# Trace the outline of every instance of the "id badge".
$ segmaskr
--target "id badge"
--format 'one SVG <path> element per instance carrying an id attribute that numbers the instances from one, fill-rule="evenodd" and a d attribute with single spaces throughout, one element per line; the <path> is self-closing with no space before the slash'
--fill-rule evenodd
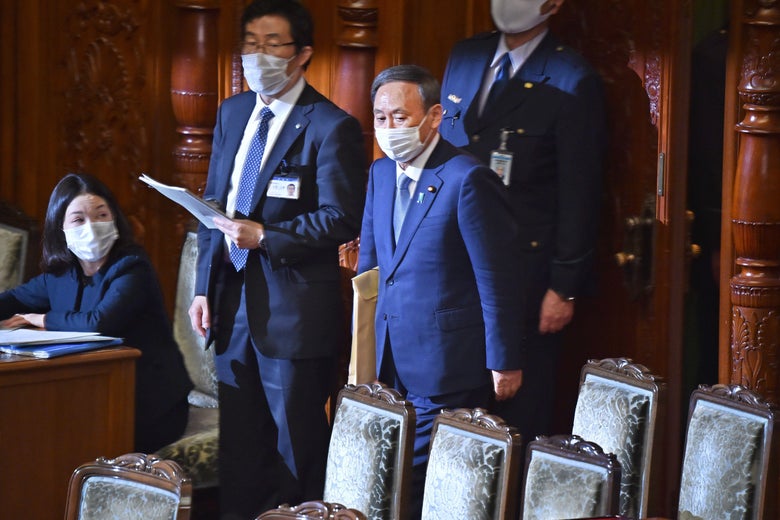
<path id="1" fill-rule="evenodd" d="M 267 196 L 271 198 L 280 198 L 297 200 L 300 196 L 300 178 L 291 176 L 274 176 L 269 183 L 267 191 Z"/>
<path id="2" fill-rule="evenodd" d="M 490 167 L 498 176 L 506 186 L 510 186 L 510 178 L 513 156 L 513 152 L 505 150 L 494 150 L 490 156 Z"/>

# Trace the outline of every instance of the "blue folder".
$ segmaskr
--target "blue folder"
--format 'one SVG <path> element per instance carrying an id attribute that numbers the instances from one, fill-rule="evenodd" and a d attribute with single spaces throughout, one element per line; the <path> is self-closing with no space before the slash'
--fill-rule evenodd
<path id="1" fill-rule="evenodd" d="M 19 345 L 4 345 L 0 346 L 0 352 L 11 354 L 27 356 L 38 358 L 49 358 L 107 347 L 119 345 L 123 343 L 123 338 L 111 338 L 113 339 L 68 343 L 58 343 L 33 345 L 29 344 Z"/>

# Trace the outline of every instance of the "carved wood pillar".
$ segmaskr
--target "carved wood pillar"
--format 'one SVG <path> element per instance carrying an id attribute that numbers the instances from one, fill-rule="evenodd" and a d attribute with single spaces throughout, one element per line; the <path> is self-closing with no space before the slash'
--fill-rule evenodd
<path id="1" fill-rule="evenodd" d="M 173 183 L 184 186 L 197 193 L 202 192 L 206 179 L 211 151 L 211 146 L 218 104 L 218 29 L 219 0 L 173 0 L 177 10 L 175 20 L 176 33 L 172 41 L 171 99 L 177 126 L 178 141 L 174 147 L 174 168 Z M 187 230 L 192 220 L 188 213 L 181 211 L 177 214 L 177 231 L 180 236 Z"/>
<path id="2" fill-rule="evenodd" d="M 332 95 L 333 102 L 352 115 L 359 121 L 363 130 L 366 157 L 370 159 L 373 155 L 373 114 L 370 99 L 370 89 L 374 76 L 375 59 L 377 44 L 377 18 L 378 10 L 376 0 L 338 0 L 338 11 L 340 30 L 337 39 L 336 73 Z M 358 246 L 359 240 L 343 245 L 340 251 L 340 264 L 353 270 L 357 267 Z"/>
<path id="3" fill-rule="evenodd" d="M 780 345 L 780 82 L 780 0 L 758 0 L 746 3 L 743 18 L 743 50 L 741 77 L 738 88 L 745 116 L 737 126 L 740 138 L 732 205 L 732 227 L 734 252 L 736 260 L 735 274 L 731 279 L 731 383 L 741 384 L 760 394 L 776 405 L 780 404 L 778 352 Z"/>

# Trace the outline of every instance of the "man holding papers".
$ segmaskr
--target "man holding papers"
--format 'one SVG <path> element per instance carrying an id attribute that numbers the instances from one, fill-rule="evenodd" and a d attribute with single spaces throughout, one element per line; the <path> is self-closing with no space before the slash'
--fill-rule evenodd
<path id="1" fill-rule="evenodd" d="M 188 418 L 187 396 L 192 385 L 172 333 L 155 272 L 143 250 L 134 242 L 129 224 L 108 188 L 95 178 L 81 174 L 69 174 L 58 183 L 51 195 L 43 230 L 43 273 L 20 286 L 0 294 L 0 327 L 32 326 L 52 331 L 89 332 L 124 338 L 125 343 L 143 351 L 136 367 L 136 411 L 135 450 L 150 453 L 179 438 L 183 432 Z"/>
<path id="2" fill-rule="evenodd" d="M 219 108 L 204 199 L 217 200 L 231 218 L 214 218 L 218 230 L 199 227 L 199 250 L 196 295 L 189 312 L 194 330 L 215 341 L 220 408 L 219 462 L 221 518 L 251 518 L 283 502 L 294 503 L 322 497 L 329 432 L 324 406 L 334 383 L 337 354 L 346 342 L 338 260 L 338 246 L 358 236 L 365 192 L 365 159 L 360 124 L 307 84 L 303 74 L 313 52 L 313 26 L 310 13 L 296 0 L 257 0 L 247 5 L 242 18 L 242 60 L 245 78 L 251 90 L 226 99 Z"/>

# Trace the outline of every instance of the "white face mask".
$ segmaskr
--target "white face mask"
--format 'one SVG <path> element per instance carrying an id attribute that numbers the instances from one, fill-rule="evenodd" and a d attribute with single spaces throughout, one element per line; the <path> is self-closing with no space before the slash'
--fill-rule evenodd
<path id="1" fill-rule="evenodd" d="M 375 128 L 375 135 L 378 145 L 387 156 L 391 159 L 398 162 L 406 163 L 410 162 L 414 159 L 421 153 L 425 146 L 427 139 L 423 140 L 420 134 L 420 128 L 427 117 L 427 113 L 418 126 L 412 127 L 384 128 Z"/>
<path id="2" fill-rule="evenodd" d="M 101 222 L 88 222 L 80 226 L 63 230 L 65 235 L 67 246 L 79 259 L 89 262 L 94 262 L 100 260 L 108 254 L 111 248 L 118 238 L 119 235 L 114 220 Z"/>
<path id="3" fill-rule="evenodd" d="M 546 0 L 491 0 L 491 12 L 493 20 L 497 27 L 503 32 L 512 34 L 526 31 L 535 27 L 547 19 L 553 13 L 540 14 L 540 9 Z"/>
<path id="4" fill-rule="evenodd" d="M 250 89 L 255 92 L 264 95 L 271 96 L 279 92 L 285 88 L 291 80 L 292 76 L 287 74 L 287 66 L 296 56 L 286 59 L 262 53 L 248 54 L 242 56 L 242 61 L 244 76 Z"/>

